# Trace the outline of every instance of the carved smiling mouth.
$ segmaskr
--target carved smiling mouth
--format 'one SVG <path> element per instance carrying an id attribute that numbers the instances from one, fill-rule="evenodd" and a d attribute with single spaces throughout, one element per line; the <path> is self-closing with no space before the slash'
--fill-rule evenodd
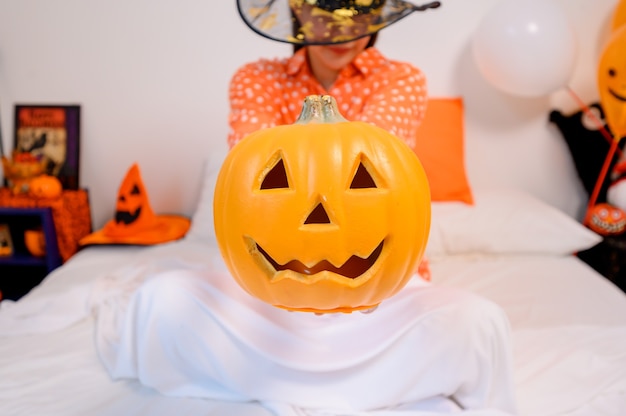
<path id="1" fill-rule="evenodd" d="M 626 97 L 620 95 L 615 92 L 611 89 L 609 88 L 608 90 L 611 95 L 615 98 L 621 101 L 626 101 Z"/>
<path id="2" fill-rule="evenodd" d="M 141 213 L 141 207 L 140 207 L 134 212 L 136 213 L 132 213 L 127 211 L 116 211 L 115 216 L 115 220 L 119 225 L 119 223 L 123 223 L 127 225 L 132 223 L 137 220 L 139 216 Z"/>
<path id="3" fill-rule="evenodd" d="M 312 267 L 308 267 L 298 260 L 292 260 L 282 265 L 275 261 L 260 245 L 256 244 L 257 249 L 276 271 L 281 271 L 290 270 L 302 274 L 309 275 L 313 275 L 324 271 L 328 271 L 345 277 L 351 279 L 355 279 L 362 275 L 374 265 L 381 253 L 384 245 L 384 239 L 371 254 L 366 258 L 362 258 L 353 254 L 344 264 L 339 267 L 332 265 L 329 261 L 325 260 L 319 262 Z"/>

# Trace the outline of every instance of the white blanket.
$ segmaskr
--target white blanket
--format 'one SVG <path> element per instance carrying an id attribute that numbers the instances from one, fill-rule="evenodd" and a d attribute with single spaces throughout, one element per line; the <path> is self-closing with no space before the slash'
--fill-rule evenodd
<path id="1" fill-rule="evenodd" d="M 187 280 L 183 275 L 204 275 L 209 270 L 220 271 L 221 260 L 215 257 L 214 248 L 183 242 L 169 246 L 157 247 L 129 255 L 125 250 L 107 257 L 108 251 L 92 256 L 81 253 L 61 270 L 19 302 L 2 302 L 0 309 L 0 335 L 13 335 L 14 340 L 2 340 L 9 354 L 0 366 L 0 373 L 6 394 L 0 394 L 8 409 L 15 407 L 37 409 L 32 398 L 20 404 L 12 399 L 16 385 L 10 381 L 21 373 L 7 374 L 2 368 L 13 371 L 23 367 L 14 360 L 28 359 L 27 349 L 18 357 L 19 338 L 23 338 L 25 346 L 37 341 L 40 332 L 71 331 L 71 325 L 88 317 L 91 311 L 96 313 L 99 351 L 104 362 L 113 363 L 120 376 L 136 377 L 137 368 L 128 357 L 133 357 L 133 342 L 121 344 L 118 328 L 129 325 L 125 308 L 143 281 L 157 281 L 169 278 Z M 625 415 L 623 393 L 626 388 L 626 327 L 613 323 L 604 327 L 600 325 L 557 326 L 551 325 L 540 328 L 517 329 L 513 334 L 515 379 L 521 415 L 535 416 L 570 415 Z M 293 404 L 284 400 L 292 391 L 288 391 L 276 400 L 265 399 L 261 405 L 276 415 L 302 416 L 341 415 L 406 415 L 421 416 L 454 413 L 475 416 L 502 415 L 498 410 L 460 410 L 454 401 L 446 397 L 438 397 L 381 408 L 347 411 L 330 403 L 321 408 Z M 432 289 L 412 285 L 385 303 L 372 315 L 357 314 L 317 317 L 313 315 L 285 313 L 289 316 L 304 317 L 303 323 L 313 327 L 329 320 L 356 321 L 375 319 L 396 324 L 411 322 L 412 315 L 396 314 L 412 290 Z M 285 344 L 277 334 L 286 332 L 279 319 L 270 337 L 258 337 L 254 331 L 246 331 L 242 339 L 266 341 L 247 353 L 264 354 L 281 351 Z M 388 371 L 382 373 L 372 385 L 356 380 L 361 396 L 382 388 L 395 388 L 402 380 L 393 379 Z M 551 270 L 552 265 L 561 270 L 571 262 L 537 258 L 511 262 L 514 269 L 530 264 L 538 270 Z M 248 328 L 259 329 L 258 321 L 243 319 L 250 311 L 241 311 L 242 316 L 225 314 L 222 335 L 233 333 L 237 318 Z M 506 279 L 499 279 L 507 286 L 524 284 L 545 278 L 532 279 L 507 273 Z M 486 263 L 484 267 L 473 271 L 471 275 L 503 274 L 493 263 Z M 265 379 L 259 379 L 258 373 L 245 368 L 253 387 L 262 386 L 268 390 Z M 451 276 L 462 276 L 463 272 L 483 264 L 461 262 Z M 233 302 L 245 294 L 234 285 L 236 292 L 222 298 L 221 302 Z M 230 350 L 225 350 L 223 359 L 217 362 L 227 368 L 234 356 Z M 99 273 L 98 263 L 106 263 L 113 272 Z M 294 357 L 277 354 L 277 359 L 294 364 Z M 154 364 L 147 367 L 165 373 L 168 367 Z M 502 291 L 510 303 L 512 293 L 509 289 Z M 567 278 L 579 284 L 578 275 L 570 274 Z M 31 371 L 23 374 L 44 374 L 32 366 Z M 348 356 L 349 349 L 338 348 L 339 353 Z M 363 351 L 356 351 L 351 358 L 354 362 Z M 43 385 L 36 388 L 32 379 L 33 394 L 42 389 Z M 112 348 L 121 348 L 124 352 L 111 354 Z M 218 318 L 220 309 L 211 309 L 211 313 Z M 314 366 L 316 361 L 311 359 L 303 365 Z M 392 343 L 386 348 L 396 348 L 400 343 Z M 606 294 L 603 287 L 596 287 L 596 291 Z M 395 373 L 407 372 L 407 365 Z M 447 272 L 439 267 L 438 272 L 445 276 Z M 468 279 L 462 286 L 468 286 L 473 280 Z M 345 336 L 346 343 L 351 343 L 351 336 Z M 24 338 L 20 333 L 35 334 Z M 441 369 L 440 378 L 448 377 Z M 579 309 L 572 303 L 572 313 Z M 72 373 L 64 370 L 65 379 Z M 230 285 L 233 279 L 222 279 Z M 84 398 L 85 407 L 91 399 Z M 203 295 L 216 296 L 210 291 Z M 585 311 L 589 306 L 579 304 Z M 175 393 L 163 390 L 168 396 Z M 393 333 L 393 328 L 382 328 Z M 265 319 L 263 313 L 256 319 Z M 457 373 L 465 372 L 460 366 Z M 406 333 L 397 340 L 407 338 Z"/>
<path id="2" fill-rule="evenodd" d="M 279 415 L 387 415 L 404 414 L 425 415 L 463 412 L 462 407 L 484 409 L 465 412 L 469 415 L 484 416 L 512 414 L 514 405 L 508 323 L 502 311 L 494 304 L 457 290 L 432 287 L 417 278 L 393 298 L 383 302 L 374 313 L 330 314 L 319 316 L 308 313 L 290 312 L 267 305 L 244 292 L 229 275 L 218 253 L 204 249 L 201 262 L 187 250 L 185 259 L 164 257 L 144 265 L 141 261 L 99 279 L 92 293 L 91 303 L 97 322 L 96 346 L 104 365 L 114 379 L 134 378 L 166 395 L 240 401 L 257 400 Z M 499 340 L 490 339 L 491 334 L 498 334 Z"/>

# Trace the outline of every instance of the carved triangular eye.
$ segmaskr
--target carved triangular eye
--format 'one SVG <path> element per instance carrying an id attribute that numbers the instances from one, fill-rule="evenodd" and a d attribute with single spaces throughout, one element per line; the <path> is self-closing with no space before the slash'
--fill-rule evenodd
<path id="1" fill-rule="evenodd" d="M 330 224 L 331 222 L 326 211 L 321 203 L 318 204 L 309 215 L 306 220 L 304 224 Z"/>
<path id="2" fill-rule="evenodd" d="M 132 189 L 130 193 L 132 195 L 139 195 L 140 193 L 140 192 L 139 188 L 137 184 L 135 184 Z"/>
<path id="3" fill-rule="evenodd" d="M 376 184 L 374 180 L 368 171 L 363 164 L 364 163 L 359 163 L 359 165 L 350 186 L 351 189 L 368 188 L 377 188 Z"/>
<path id="4" fill-rule="evenodd" d="M 272 168 L 266 175 L 262 182 L 260 189 L 274 189 L 289 188 L 289 184 L 283 160 L 281 158 Z"/>

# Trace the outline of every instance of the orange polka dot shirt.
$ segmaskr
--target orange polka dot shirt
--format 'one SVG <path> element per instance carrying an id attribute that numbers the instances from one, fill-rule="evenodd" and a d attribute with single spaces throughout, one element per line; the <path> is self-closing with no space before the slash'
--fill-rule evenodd
<path id="1" fill-rule="evenodd" d="M 269 60 L 264 59 L 244 65 L 233 76 L 229 90 L 230 105 L 228 145 L 232 148 L 236 143 L 254 131 L 279 125 L 292 124 L 298 119 L 305 96 L 330 94 L 336 101 L 340 112 L 347 120 L 370 122 L 394 134 L 404 140 L 413 149 L 415 145 L 416 133 L 425 112 L 427 101 L 426 81 L 422 72 L 411 64 L 390 60 L 385 57 L 374 47 L 365 50 L 354 59 L 351 64 L 343 68 L 331 89 L 327 91 L 313 75 L 307 62 L 306 48 L 301 49 L 289 58 Z M 417 270 L 423 279 L 430 281 L 430 267 L 425 259 Z"/>
<path id="2" fill-rule="evenodd" d="M 306 59 L 306 48 L 302 48 L 290 58 L 270 60 L 265 59 L 245 65 L 236 72 L 232 79 L 229 90 L 231 109 L 229 117 L 230 130 L 227 143 L 231 147 L 248 134 L 259 129 L 294 123 L 299 116 L 305 96 L 330 94 L 337 102 L 340 113 L 348 120 L 370 122 L 402 138 L 409 146 L 414 147 L 417 129 L 424 115 L 427 100 L 426 81 L 422 72 L 411 64 L 388 60 L 375 48 L 366 49 L 341 71 L 333 87 L 328 92 L 312 74 Z"/>

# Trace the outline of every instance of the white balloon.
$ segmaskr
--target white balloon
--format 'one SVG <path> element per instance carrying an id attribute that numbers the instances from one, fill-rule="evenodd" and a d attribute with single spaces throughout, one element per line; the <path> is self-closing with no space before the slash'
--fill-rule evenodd
<path id="1" fill-rule="evenodd" d="M 608 189 L 606 198 L 608 203 L 626 212 L 626 180 L 620 180 L 611 184 Z"/>
<path id="2" fill-rule="evenodd" d="M 532 0 L 528 1 L 504 0 L 485 15 L 474 34 L 472 41 L 472 49 L 475 62 L 485 79 L 498 88 L 508 93 L 523 96 L 544 96 L 568 85 L 574 68 L 577 52 L 577 44 L 575 32 L 561 8 L 549 0 Z"/>

